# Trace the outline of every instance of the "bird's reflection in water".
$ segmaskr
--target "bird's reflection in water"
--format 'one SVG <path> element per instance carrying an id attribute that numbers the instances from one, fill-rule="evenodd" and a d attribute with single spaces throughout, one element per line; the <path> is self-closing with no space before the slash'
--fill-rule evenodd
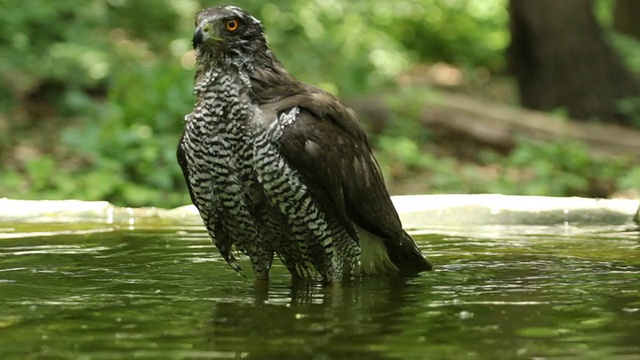
<path id="1" fill-rule="evenodd" d="M 316 358 L 329 358 L 370 359 L 395 357 L 384 346 L 383 341 L 386 336 L 402 332 L 405 323 L 413 321 L 414 313 L 406 310 L 423 298 L 424 287 L 416 284 L 412 278 L 395 276 L 362 279 L 346 283 L 324 285 L 318 282 L 296 281 L 287 285 L 277 283 L 255 282 L 253 302 L 218 302 L 214 305 L 210 327 L 207 332 L 207 344 L 217 351 L 232 352 L 243 357 Z"/>

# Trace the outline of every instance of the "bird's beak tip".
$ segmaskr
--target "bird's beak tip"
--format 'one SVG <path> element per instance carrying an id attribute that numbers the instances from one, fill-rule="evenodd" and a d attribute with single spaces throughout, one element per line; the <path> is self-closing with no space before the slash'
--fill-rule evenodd
<path id="1" fill-rule="evenodd" d="M 212 41 L 217 42 L 223 41 L 222 40 L 214 25 L 209 22 L 204 22 L 199 25 L 196 29 L 194 33 L 193 40 L 193 46 L 194 50 L 203 43 Z"/>
<path id="2" fill-rule="evenodd" d="M 204 40 L 204 36 L 201 27 L 198 27 L 194 33 L 193 40 L 192 39 L 193 45 L 193 49 L 195 50 Z"/>

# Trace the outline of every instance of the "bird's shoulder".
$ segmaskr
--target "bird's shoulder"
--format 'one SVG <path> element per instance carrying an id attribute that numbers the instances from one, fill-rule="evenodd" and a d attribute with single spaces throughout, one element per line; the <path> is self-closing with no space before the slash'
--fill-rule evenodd
<path id="1" fill-rule="evenodd" d="M 292 109 L 297 109 L 297 118 L 289 124 L 310 136 L 320 128 L 325 130 L 334 128 L 338 131 L 369 148 L 369 141 L 366 133 L 361 124 L 357 113 L 339 98 L 332 94 L 312 86 L 300 83 L 296 92 L 281 97 L 274 101 L 268 101 L 261 104 L 260 108 L 266 119 L 274 121 L 283 116 L 287 116 Z"/>

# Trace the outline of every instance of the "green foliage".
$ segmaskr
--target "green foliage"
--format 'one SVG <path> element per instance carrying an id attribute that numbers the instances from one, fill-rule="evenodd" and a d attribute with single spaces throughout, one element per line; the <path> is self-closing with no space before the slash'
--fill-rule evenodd
<path id="1" fill-rule="evenodd" d="M 8 176 L 0 183 L 0 192 L 26 198 L 62 198 L 105 199 L 132 206 L 159 204 L 173 206 L 188 202 L 185 192 L 176 190 L 182 187 L 182 179 L 175 161 L 175 149 L 182 126 L 182 119 L 192 100 L 191 90 L 192 72 L 180 66 L 180 57 L 188 48 L 188 39 L 175 42 L 178 13 L 172 6 L 158 6 L 156 1 L 96 1 L 61 2 L 35 1 L 27 8 L 17 2 L 9 4 L 0 15 L 0 24 L 4 46 L 0 47 L 0 66 L 9 79 L 7 91 L 13 96 L 5 98 L 4 109 L 10 111 L 20 104 L 19 99 L 32 97 L 34 93 L 50 98 L 49 104 L 55 107 L 55 113 L 67 119 L 59 122 L 60 128 L 55 136 L 64 155 L 58 158 L 48 155 L 27 158 L 16 164 L 6 163 Z M 11 130 L 17 134 L 25 131 L 15 125 Z M 56 84 L 50 94 L 46 92 L 48 84 Z M 176 56 L 171 54 L 171 50 L 181 53 Z M 30 121 L 51 121 L 39 118 Z"/>
<path id="2" fill-rule="evenodd" d="M 605 197 L 616 191 L 635 190 L 640 182 L 640 166 L 630 158 L 606 159 L 597 159 L 590 156 L 585 147 L 578 142 L 569 140 L 546 143 L 535 143 L 522 138 L 516 148 L 507 156 L 485 151 L 479 154 L 479 162 L 464 161 L 451 157 L 436 157 L 425 147 L 421 148 L 413 141 L 405 137 L 383 137 L 376 143 L 383 170 L 388 179 L 411 177 L 414 172 L 419 178 L 412 181 L 420 181 L 427 185 L 422 187 L 425 192 L 446 193 L 497 193 L 517 195 Z"/>
<path id="3" fill-rule="evenodd" d="M 625 61 L 626 64 L 630 69 L 636 73 L 640 73 L 640 41 L 625 35 L 614 33 L 610 36 L 611 41 L 615 48 Z"/>
<path id="4" fill-rule="evenodd" d="M 621 57 L 627 67 L 635 74 L 640 74 L 640 40 L 626 35 L 614 32 L 610 32 L 608 38 L 616 51 Z M 617 108 L 621 115 L 631 119 L 632 124 L 639 128 L 640 128 L 640 97 L 633 97 L 619 100 L 617 104 Z M 604 2 L 609 0 L 600 0 Z"/>
<path id="5" fill-rule="evenodd" d="M 630 122 L 640 129 L 640 97 L 632 97 L 630 98 L 622 99 L 618 101 L 617 106 L 618 111 L 623 115 L 628 117 L 632 121 Z"/>
<path id="6" fill-rule="evenodd" d="M 603 186 L 615 187 L 618 178 L 631 164 L 628 159 L 595 159 L 588 152 L 584 145 L 576 141 L 569 139 L 548 143 L 534 143 L 522 137 L 517 148 L 502 162 L 504 171 L 499 179 L 498 186 L 505 189 L 505 193 L 531 195 L 564 196 L 568 195 L 581 196 L 596 196 Z M 605 193 L 600 196 L 609 195 Z"/>
<path id="7" fill-rule="evenodd" d="M 616 178 L 616 184 L 619 189 L 634 189 L 638 192 L 638 184 L 640 184 L 640 166 L 636 165 L 634 166 L 629 166 L 625 168 L 622 172 L 619 177 Z"/>
<path id="8" fill-rule="evenodd" d="M 486 66 L 494 70 L 502 70 L 505 64 L 501 51 L 506 47 L 508 38 L 505 0 L 472 1 L 468 0 L 437 0 L 426 2 L 422 0 L 405 0 L 382 2 L 374 0 L 345 1 L 333 0 L 318 0 L 314 1 L 293 1 L 283 5 L 264 4 L 259 10 L 266 27 L 270 42 L 291 72 L 302 79 L 343 95 L 367 92 L 373 87 L 383 86 L 412 63 L 419 60 L 432 62 L 446 61 L 465 66 Z M 247 1 L 253 5 L 256 1 Z"/>
<path id="9" fill-rule="evenodd" d="M 640 74 L 640 40 L 623 34 L 613 32 L 609 34 L 609 39 L 611 43 L 623 60 L 628 68 L 635 74 Z M 630 118 L 632 122 L 636 127 L 640 128 L 640 97 L 633 97 L 619 100 L 617 104 L 617 108 L 620 113 L 626 117 Z"/>
<path id="10" fill-rule="evenodd" d="M 421 59 L 429 61 L 444 61 L 464 67 L 473 67 L 484 66 L 496 70 L 502 69 L 506 66 L 502 51 L 508 45 L 508 33 L 506 29 L 508 22 L 508 14 L 506 8 L 506 1 L 491 1 L 445 0 L 425 2 L 419 0 L 413 1 L 386 2 L 385 5 L 379 4 L 374 12 L 377 16 L 376 23 L 386 25 L 385 30 L 390 31 L 394 38 L 401 39 L 402 44 L 413 52 Z"/>
<path id="11" fill-rule="evenodd" d="M 0 108 L 0 196 L 39 199 L 81 198 L 87 200 L 106 200 L 126 206 L 178 206 L 189 202 L 174 153 L 183 126 L 183 116 L 191 110 L 193 68 L 189 55 L 194 13 L 211 2 L 192 0 L 28 0 L 4 0 L 0 2 Z M 416 62 L 446 61 L 473 68 L 483 67 L 497 73 L 505 68 L 503 52 L 508 40 L 506 0 L 401 0 L 388 2 L 321 0 L 272 3 L 255 0 L 239 0 L 235 2 L 263 20 L 271 46 L 294 76 L 345 97 L 378 90 L 393 83 L 396 76 Z M 583 193 L 591 170 L 611 165 L 609 178 L 616 178 L 617 187 L 637 183 L 640 176 L 635 170 L 620 176 L 617 166 L 588 161 L 576 146 L 524 144 L 507 158 L 497 156 L 493 159 L 503 174 L 496 179 L 487 176 L 487 164 L 468 163 L 426 151 L 431 137 L 415 121 L 420 109 L 391 104 L 395 116 L 385 133 L 371 137 L 383 168 L 390 181 L 417 172 L 434 192 L 498 192 L 570 195 Z M 542 176 L 528 178 L 524 184 L 510 177 L 509 166 L 525 174 L 539 172 Z M 621 109 L 635 109 L 635 103 L 626 103 Z M 555 184 L 547 190 L 542 183 L 552 180 Z"/>

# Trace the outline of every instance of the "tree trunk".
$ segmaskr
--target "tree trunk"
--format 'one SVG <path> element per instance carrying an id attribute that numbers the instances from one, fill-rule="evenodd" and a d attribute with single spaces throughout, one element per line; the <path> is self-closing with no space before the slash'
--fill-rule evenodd
<path id="1" fill-rule="evenodd" d="M 617 31 L 640 40 L 640 1 L 636 0 L 616 0 L 614 11 L 613 29 Z"/>
<path id="2" fill-rule="evenodd" d="M 605 40 L 603 31 L 598 25 L 593 14 L 591 0 L 511 0 L 509 6 L 511 21 L 510 27 L 512 39 L 507 55 L 511 69 L 518 81 L 522 105 L 530 108 L 548 111 L 560 108 L 566 109 L 571 117 L 588 120 L 593 119 L 609 122 L 617 122 L 630 125 L 632 121 L 629 117 L 619 111 L 619 100 L 640 96 L 640 85 Z"/>

